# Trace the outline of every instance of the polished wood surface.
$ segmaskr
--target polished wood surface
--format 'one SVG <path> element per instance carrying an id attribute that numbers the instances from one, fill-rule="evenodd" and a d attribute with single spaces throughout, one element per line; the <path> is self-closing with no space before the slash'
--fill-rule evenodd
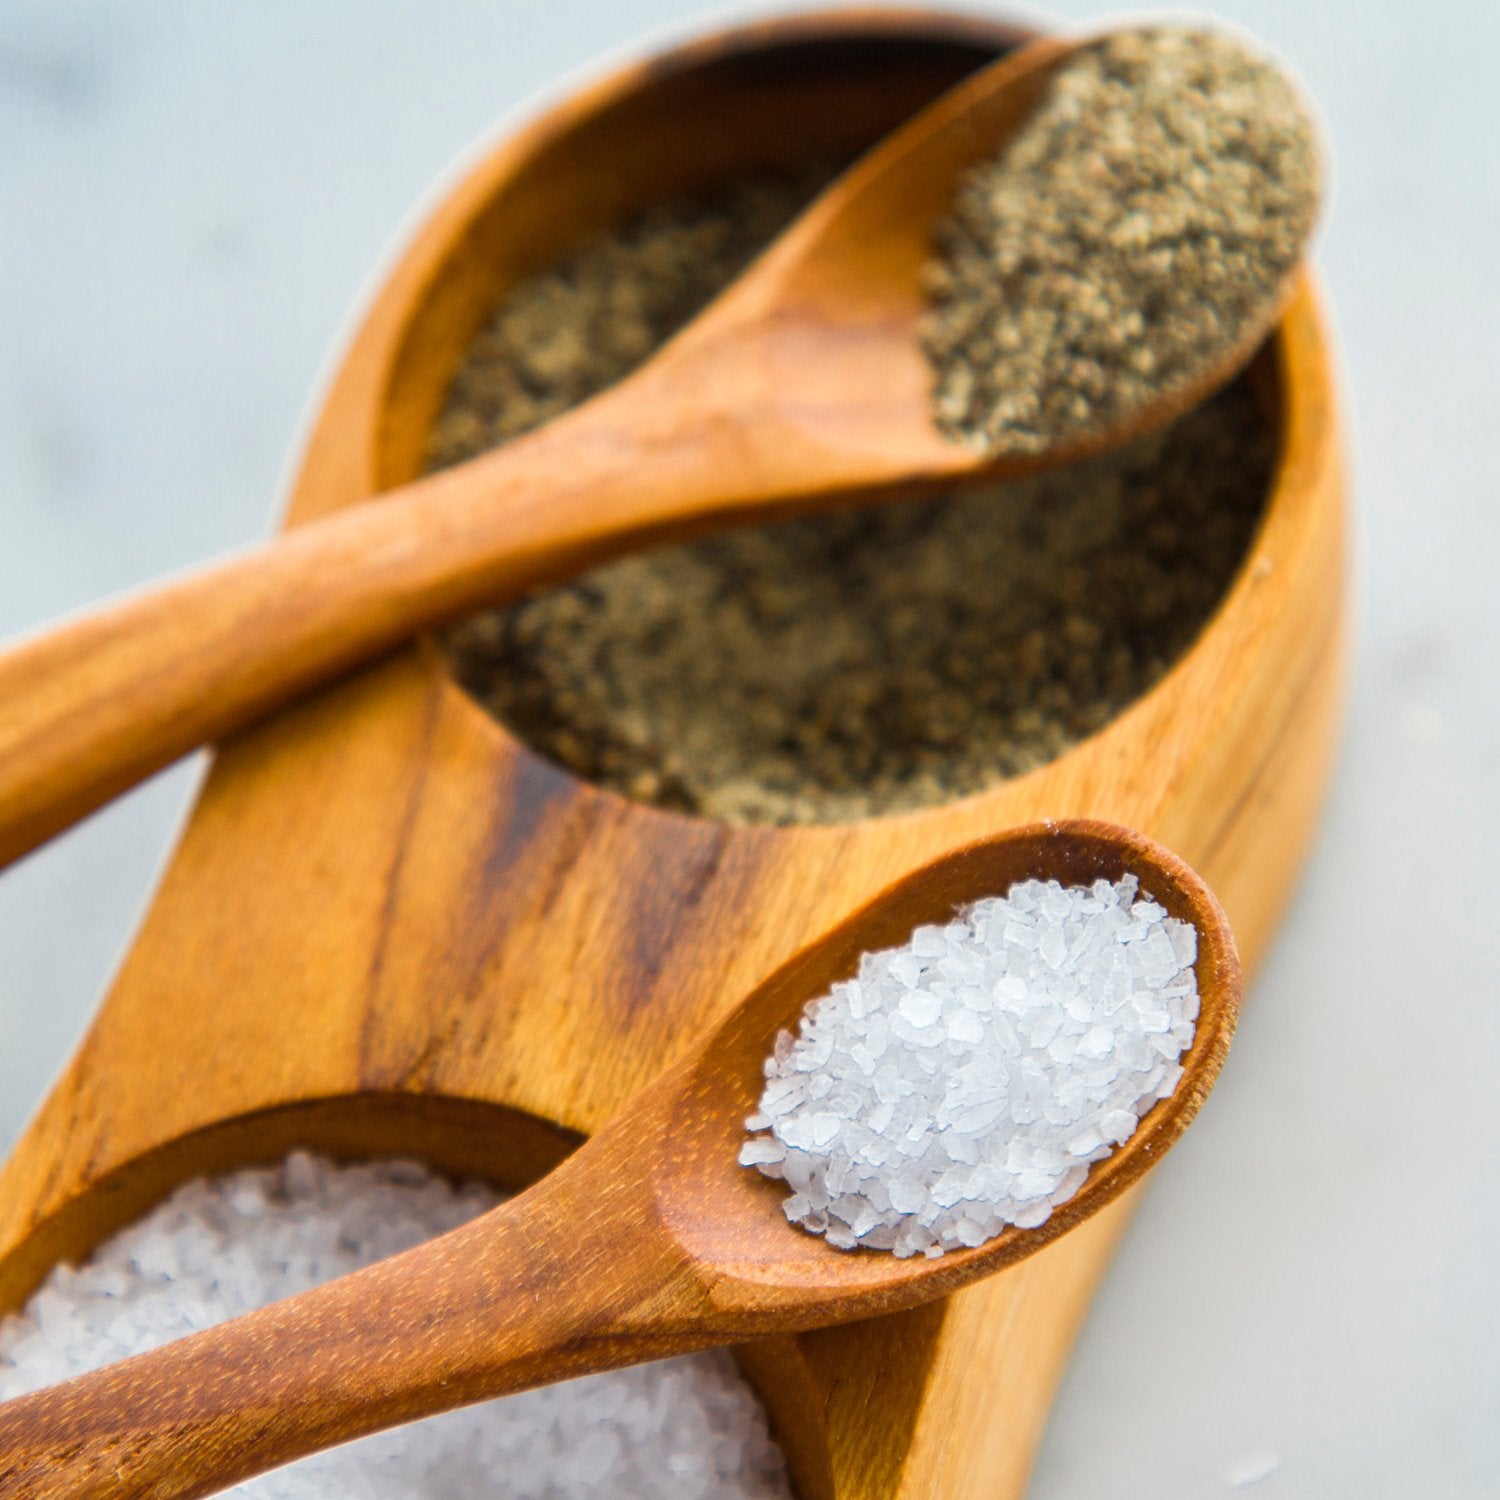
<path id="1" fill-rule="evenodd" d="M 1138 833 L 1096 821 L 1072 820 L 1006 831 L 939 858 L 895 884 L 771 975 L 678 1064 L 650 1083 L 586 1145 L 527 1192 L 448 1235 L 332 1283 L 121 1363 L 0 1406 L 0 1496 L 64 1500 L 95 1490 L 191 1500 L 341 1442 L 482 1399 L 692 1350 L 907 1310 L 1018 1264 L 1084 1223 L 1158 1163 L 1194 1117 L 1219 1074 L 1239 1012 L 1241 967 L 1227 920 L 1210 891 L 1178 858 Z M 842 1251 L 787 1223 L 781 1207 L 788 1188 L 736 1164 L 745 1126 L 764 1085 L 763 1066 L 781 1029 L 795 1026 L 805 1005 L 857 971 L 862 954 L 903 944 L 922 923 L 946 922 L 967 904 L 1033 878 L 1080 886 L 1127 875 L 1198 936 L 1199 1017 L 1179 1085 L 1040 1227 L 1007 1230 L 984 1245 L 932 1258 Z"/>
<path id="2" fill-rule="evenodd" d="M 1282 444 L 1273 495 L 1247 564 L 1199 642 L 1152 692 L 1065 758 L 982 795 L 927 812 L 836 828 L 739 829 L 663 814 L 582 784 L 524 749 L 455 686 L 430 646 L 413 647 L 223 746 L 131 952 L 87 1038 L 0 1176 L 0 1306 L 16 1306 L 55 1260 L 80 1254 L 192 1173 L 273 1159 L 294 1143 L 348 1158 L 400 1150 L 513 1187 L 538 1179 L 728 1006 L 891 880 L 983 834 L 1047 817 L 1100 816 L 1149 832 L 1190 861 L 1217 891 L 1251 970 L 1264 953 L 1310 838 L 1337 730 L 1346 602 L 1341 454 L 1328 351 L 1313 293 L 1302 283 L 1256 373 Z M 843 13 L 833 20 L 774 23 L 621 73 L 574 96 L 480 160 L 416 235 L 371 306 L 324 401 L 291 502 L 293 525 L 336 511 L 413 476 L 449 371 L 504 286 L 568 249 L 574 237 L 666 192 L 861 144 L 1006 43 L 1007 33 L 972 20 Z M 804 1500 L 1019 1496 L 1072 1338 L 1126 1218 L 1130 1195 L 1012 1270 L 921 1309 L 747 1346 L 742 1359 L 766 1401 Z M 556 221 L 551 180 L 574 167 L 592 220 Z M 627 177 L 642 138 L 683 142 L 641 181 Z M 771 121 L 759 138 L 732 122 Z"/>

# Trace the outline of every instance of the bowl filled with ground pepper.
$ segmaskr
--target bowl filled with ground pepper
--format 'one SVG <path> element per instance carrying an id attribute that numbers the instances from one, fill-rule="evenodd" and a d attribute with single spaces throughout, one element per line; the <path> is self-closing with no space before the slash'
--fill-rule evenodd
<path id="1" fill-rule="evenodd" d="M 699 538 L 630 556 L 447 629 L 230 743 L 220 755 L 102 1024 L 114 1037 L 168 1023 L 194 1057 L 233 1057 L 207 1092 L 132 1106 L 97 1046 L 82 1051 L 0 1189 L 0 1302 L 19 1299 L 61 1250 L 78 1251 L 195 1171 L 238 1168 L 299 1146 L 344 1158 L 398 1151 L 511 1188 L 532 1180 L 601 1123 L 691 1035 L 855 906 L 922 863 L 988 832 L 1048 818 L 1103 817 L 1158 837 L 1195 865 L 1219 892 L 1250 970 L 1264 952 L 1312 831 L 1338 715 L 1344 608 L 1344 505 L 1334 391 L 1316 290 L 1302 278 L 1274 333 L 1242 375 L 1158 433 L 1072 468 Z M 969 16 L 893 10 L 781 16 L 635 61 L 572 93 L 477 156 L 395 260 L 325 393 L 290 500 L 289 524 L 324 515 L 527 432 L 621 379 L 712 299 L 845 164 L 944 90 L 1025 39 L 1020 28 Z M 921 1311 L 742 1350 L 799 1494 L 810 1497 L 1018 1495 L 1078 1318 L 1128 1214 L 1129 1198 L 1014 1271 Z M 88 1099 L 99 1129 L 63 1129 L 68 1100 Z M 278 1017 L 319 1043 L 285 1052 Z"/>
<path id="2" fill-rule="evenodd" d="M 1176 423 L 1100 459 L 1035 478 L 736 532 L 630 557 L 448 631 L 442 643 L 459 681 L 500 721 L 537 751 L 590 781 L 657 806 L 736 823 L 835 823 L 917 809 L 975 793 L 1050 761 L 1116 717 L 1161 678 L 1200 633 L 1242 562 L 1269 488 L 1276 440 L 1245 379 L 1231 384 Z M 1283 127 L 1297 107 L 1281 76 L 1212 30 L 1162 29 L 1116 35 L 1075 63 L 999 173 L 975 173 L 945 228 L 930 327 L 936 417 L 956 440 L 1030 446 L 1114 403 L 1139 402 L 1216 337 L 1262 276 L 1279 274 L 1297 254 L 1315 196 L 1307 135 Z M 745 176 L 641 208 L 508 289 L 463 352 L 428 442 L 427 467 L 446 467 L 527 432 L 628 375 L 721 291 L 824 186 L 832 167 L 811 160 L 799 169 Z M 1139 308 L 1142 262 L 1152 258 L 1172 270 L 1147 324 Z M 995 355 L 995 323 L 1040 284 L 1007 327 L 999 380 L 980 371 Z M 1230 162 L 1203 193 L 1201 162 Z M 1141 234 L 1146 209 L 1165 230 Z"/>

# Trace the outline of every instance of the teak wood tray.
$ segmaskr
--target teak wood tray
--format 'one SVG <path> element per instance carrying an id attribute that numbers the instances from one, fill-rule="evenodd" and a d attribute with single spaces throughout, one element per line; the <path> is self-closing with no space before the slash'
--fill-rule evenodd
<path id="1" fill-rule="evenodd" d="M 586 785 L 522 747 L 455 686 L 431 643 L 420 643 L 222 746 L 141 930 L 88 1036 L 0 1176 L 0 1312 L 18 1306 L 56 1260 L 78 1257 L 190 1175 L 274 1159 L 297 1144 L 349 1159 L 394 1152 L 516 1188 L 543 1174 L 704 1024 L 818 932 L 915 865 L 988 831 L 1049 816 L 1097 816 L 1141 828 L 1185 856 L 1218 891 L 1251 969 L 1264 952 L 1310 838 L 1337 727 L 1345 627 L 1344 498 L 1328 352 L 1313 291 L 1304 284 L 1254 372 L 1281 444 L 1273 492 L 1248 560 L 1202 637 L 1163 682 L 1102 731 L 1048 767 L 944 808 L 843 827 L 747 830 L 661 813 Z M 422 226 L 373 301 L 326 395 L 290 499 L 289 525 L 364 498 L 417 472 L 426 435 L 461 350 L 506 286 L 642 204 L 745 172 L 852 152 L 1024 34 L 992 19 L 884 9 L 791 17 L 720 34 L 628 68 L 578 91 L 484 156 Z M 1013 1270 L 925 1310 L 747 1347 L 740 1358 L 767 1404 L 803 1500 L 1020 1496 L 1070 1342 L 1129 1213 L 1130 1197 Z"/>

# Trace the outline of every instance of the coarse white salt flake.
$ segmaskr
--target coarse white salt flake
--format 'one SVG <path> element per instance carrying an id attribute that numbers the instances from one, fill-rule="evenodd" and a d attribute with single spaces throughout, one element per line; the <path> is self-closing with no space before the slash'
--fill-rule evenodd
<path id="1" fill-rule="evenodd" d="M 344 1167 L 299 1152 L 278 1166 L 188 1184 L 143 1219 L 105 1243 L 84 1267 L 58 1267 L 21 1313 L 0 1321 L 0 1401 L 15 1397 L 147 1349 L 353 1270 L 456 1227 L 499 1202 L 497 1194 L 477 1185 L 454 1186 L 411 1161 Z M 791 1500 L 789 1482 L 758 1402 L 725 1353 L 714 1351 L 574 1380 L 459 1410 L 325 1452 L 226 1491 L 243 1500 L 585 1500 Z"/>
<path id="2" fill-rule="evenodd" d="M 1081 888 L 1032 879 L 960 912 L 950 924 L 920 926 L 905 947 L 862 955 L 858 975 L 807 1006 L 795 1038 L 779 1040 L 753 1127 L 769 1131 L 746 1144 L 739 1159 L 794 1190 L 782 1205 L 788 1220 L 844 1249 L 865 1246 L 907 1256 L 980 1245 L 1010 1226 L 1037 1227 L 1082 1187 L 1091 1166 L 1129 1139 L 1152 1104 L 1171 1095 L 1184 1073 L 1180 1060 L 1195 1035 L 1197 932 L 1140 892 L 1134 875 Z"/>

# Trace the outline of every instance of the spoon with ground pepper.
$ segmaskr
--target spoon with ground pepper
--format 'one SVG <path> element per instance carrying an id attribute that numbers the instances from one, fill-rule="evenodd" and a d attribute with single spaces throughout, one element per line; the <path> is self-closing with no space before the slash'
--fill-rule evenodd
<path id="1" fill-rule="evenodd" d="M 329 1446 L 460 1405 L 588 1373 L 698 1349 L 890 1312 L 942 1296 L 1031 1254 L 1091 1216 L 1149 1169 L 1186 1128 L 1217 1076 L 1237 1020 L 1241 978 L 1233 938 L 1215 898 L 1188 867 L 1152 840 L 1111 824 L 1077 819 L 1010 830 L 946 855 L 897 883 L 794 957 L 582 1148 L 529 1191 L 452 1233 L 338 1281 L 104 1369 L 0 1406 L 0 1497 L 71 1500 L 84 1496 L 189 1500 Z M 986 1243 L 931 1259 L 838 1248 L 787 1223 L 781 1186 L 739 1163 L 746 1118 L 755 1109 L 778 1030 L 796 1019 L 805 1002 L 856 971 L 862 953 L 903 942 L 923 923 L 947 921 L 963 905 L 1036 877 L 1073 887 L 1130 876 L 1170 916 L 1196 928 L 1197 1025 L 1176 1090 L 1150 1107 L 1124 1145 L 1091 1166 L 1081 1188 L 1037 1228 L 1010 1227 Z"/>
<path id="2" fill-rule="evenodd" d="M 636 373 L 572 412 L 501 448 L 294 531 L 257 551 L 65 626 L 0 656 L 0 863 L 16 858 L 150 773 L 431 626 L 573 574 L 616 553 L 720 526 L 899 494 L 932 480 L 1008 476 L 1067 464 L 1123 444 L 1192 407 L 1246 364 L 1284 306 L 1314 218 L 1317 170 L 1311 127 L 1282 75 L 1234 41 L 1193 29 L 1147 28 L 1088 41 L 1045 39 L 1025 46 L 932 104 L 838 180 L 727 292 Z"/>

